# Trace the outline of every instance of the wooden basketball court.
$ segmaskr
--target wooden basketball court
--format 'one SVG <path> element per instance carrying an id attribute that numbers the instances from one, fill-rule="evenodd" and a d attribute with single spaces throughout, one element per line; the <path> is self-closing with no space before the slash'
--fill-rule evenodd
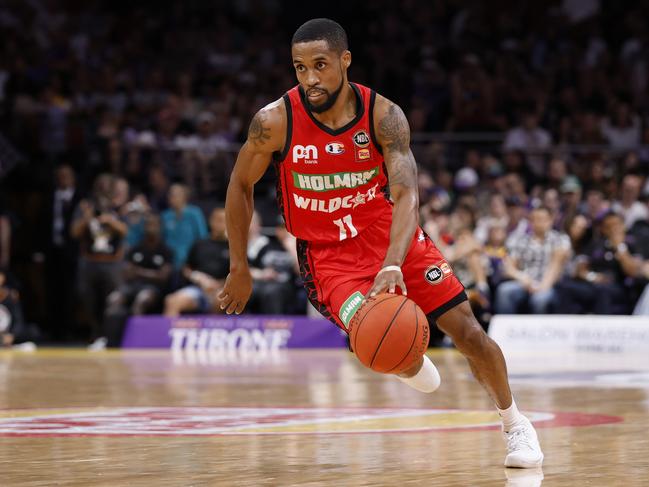
<path id="1" fill-rule="evenodd" d="M 32 353 L 9 351 L 0 352 L 0 486 L 380 486 L 649 486 L 649 359 L 645 357 L 521 357 L 510 361 L 510 372 L 518 404 L 535 421 L 546 457 L 543 471 L 516 471 L 502 468 L 505 450 L 491 402 L 472 378 L 462 356 L 451 350 L 430 352 L 444 379 L 440 390 L 430 395 L 419 394 L 391 377 L 379 375 L 361 367 L 352 355 L 342 350 L 293 350 L 264 355 L 217 355 L 161 351 L 89 352 L 77 350 L 43 350 Z"/>

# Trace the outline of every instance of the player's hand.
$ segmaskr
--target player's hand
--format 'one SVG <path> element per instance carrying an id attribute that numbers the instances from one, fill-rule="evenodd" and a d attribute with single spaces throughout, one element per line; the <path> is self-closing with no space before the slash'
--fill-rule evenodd
<path id="1" fill-rule="evenodd" d="M 252 292 L 252 277 L 248 269 L 232 272 L 227 276 L 224 287 L 218 297 L 221 309 L 226 311 L 227 314 L 235 313 L 240 314 L 243 310 Z"/>
<path id="2" fill-rule="evenodd" d="M 374 297 L 378 294 L 386 291 L 389 293 L 394 294 L 397 287 L 401 289 L 403 295 L 407 297 L 407 290 L 403 278 L 402 271 L 394 269 L 396 270 L 380 270 L 376 277 L 373 285 L 366 296 L 366 299 Z"/>

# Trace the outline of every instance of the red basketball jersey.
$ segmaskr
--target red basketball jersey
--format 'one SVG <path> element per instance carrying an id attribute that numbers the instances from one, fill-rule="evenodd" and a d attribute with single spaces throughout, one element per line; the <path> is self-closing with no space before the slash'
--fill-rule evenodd
<path id="1" fill-rule="evenodd" d="M 276 157 L 278 176 L 277 198 L 287 226 L 287 230 L 300 239 L 312 242 L 334 242 L 353 238 L 360 234 L 384 213 L 393 211 L 387 196 L 388 181 L 381 151 L 375 140 L 373 129 L 373 111 L 376 92 L 359 84 L 350 83 L 357 99 L 356 117 L 343 127 L 335 130 L 320 123 L 307 108 L 303 92 L 298 85 L 284 95 L 287 112 L 287 140 L 283 152 Z"/>

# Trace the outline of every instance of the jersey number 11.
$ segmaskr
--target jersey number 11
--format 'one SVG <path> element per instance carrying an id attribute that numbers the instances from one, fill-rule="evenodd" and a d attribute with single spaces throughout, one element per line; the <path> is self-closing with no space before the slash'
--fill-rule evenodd
<path id="1" fill-rule="evenodd" d="M 339 229 L 339 235 L 340 241 L 347 239 L 349 237 L 354 237 L 359 234 L 352 222 L 352 218 L 350 214 L 349 214 L 340 219 L 334 220 L 333 222 Z"/>

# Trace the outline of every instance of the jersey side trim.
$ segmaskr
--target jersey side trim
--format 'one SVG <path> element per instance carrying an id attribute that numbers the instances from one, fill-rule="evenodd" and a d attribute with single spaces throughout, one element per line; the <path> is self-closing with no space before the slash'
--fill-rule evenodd
<path id="1" fill-rule="evenodd" d="M 370 93 L 369 110 L 369 127 L 370 135 L 371 139 L 379 154 L 383 155 L 382 147 L 378 142 L 376 138 L 374 122 L 374 109 L 376 97 L 376 92 L 372 89 Z"/>
<path id="2" fill-rule="evenodd" d="M 297 238 L 297 253 L 300 272 L 307 295 L 308 299 L 318 312 L 324 317 L 340 328 L 345 329 L 337 320 L 334 312 L 319 300 L 322 294 L 322 290 L 318 291 L 318 283 L 314 273 L 313 261 L 310 257 L 308 247 L 308 242 Z"/>
<path id="3" fill-rule="evenodd" d="M 293 118 L 292 107 L 290 99 L 288 94 L 284 94 L 282 98 L 285 104 L 287 120 L 287 128 L 285 142 L 284 146 L 281 152 L 276 151 L 273 155 L 274 161 L 283 161 L 286 157 L 290 148 L 292 143 L 293 127 Z"/>
<path id="4" fill-rule="evenodd" d="M 281 214 L 285 216 L 285 220 L 287 231 L 292 232 L 290 201 L 288 199 L 288 187 L 285 179 L 286 177 L 285 172 L 281 170 L 280 164 L 285 160 L 292 144 L 293 130 L 293 114 L 292 105 L 288 94 L 284 94 L 283 99 L 286 107 L 287 123 L 286 137 L 285 144 L 281 152 L 276 152 L 273 154 L 274 166 L 276 173 L 276 200 Z"/>

